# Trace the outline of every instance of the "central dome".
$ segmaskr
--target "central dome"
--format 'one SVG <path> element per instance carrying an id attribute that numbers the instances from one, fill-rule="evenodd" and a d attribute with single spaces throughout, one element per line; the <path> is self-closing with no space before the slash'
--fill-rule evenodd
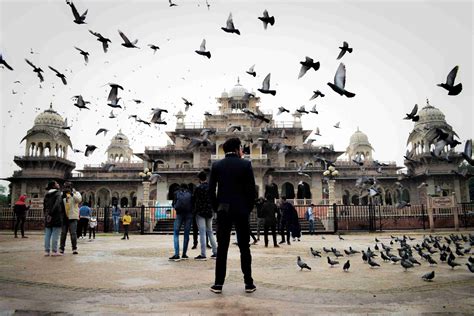
<path id="1" fill-rule="evenodd" d="M 248 92 L 248 90 L 241 85 L 240 82 L 239 78 L 238 77 L 237 83 L 230 91 L 228 94 L 228 95 L 230 98 L 235 97 L 244 97 L 246 92 L 247 94 Z"/>
<path id="2" fill-rule="evenodd" d="M 370 147 L 370 144 L 368 140 L 368 136 L 364 133 L 357 129 L 357 130 L 350 138 L 350 146 L 361 145 L 369 145 Z"/>
<path id="3" fill-rule="evenodd" d="M 52 109 L 52 105 L 50 105 L 50 108 L 41 113 L 35 118 L 34 123 L 35 126 L 46 126 L 60 128 L 64 126 L 64 119 L 57 112 Z"/>
<path id="4" fill-rule="evenodd" d="M 125 146 L 128 147 L 129 145 L 129 141 L 128 137 L 119 130 L 119 132 L 113 137 L 111 141 L 111 145 Z"/>
<path id="5" fill-rule="evenodd" d="M 419 117 L 419 122 L 418 120 L 415 124 L 415 128 L 422 124 L 431 124 L 439 126 L 440 125 L 444 125 L 446 124 L 445 115 L 437 108 L 432 106 L 428 103 L 426 106 L 421 109 L 418 113 Z"/>

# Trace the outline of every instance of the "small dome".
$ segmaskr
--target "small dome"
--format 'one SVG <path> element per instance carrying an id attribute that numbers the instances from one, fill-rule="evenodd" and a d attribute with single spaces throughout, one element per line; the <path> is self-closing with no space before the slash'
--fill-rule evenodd
<path id="1" fill-rule="evenodd" d="M 247 94 L 248 92 L 249 91 L 240 84 L 240 80 L 238 78 L 237 83 L 229 92 L 229 97 L 233 98 L 234 97 L 244 97 L 246 92 Z"/>
<path id="2" fill-rule="evenodd" d="M 228 93 L 224 90 L 221 94 L 221 98 L 228 98 Z"/>
<path id="3" fill-rule="evenodd" d="M 127 136 L 121 132 L 121 130 L 112 138 L 111 143 L 111 147 L 112 145 L 127 146 L 128 148 L 129 144 L 129 140 Z"/>
<path id="4" fill-rule="evenodd" d="M 430 105 L 428 101 L 427 100 L 427 105 L 421 109 L 418 113 L 419 117 L 419 122 L 418 120 L 415 124 L 415 128 L 422 124 L 436 125 L 437 126 L 446 124 L 445 116 L 439 109 L 435 107 Z"/>
<path id="5" fill-rule="evenodd" d="M 52 109 L 52 105 L 50 105 L 50 108 L 41 113 L 35 118 L 34 123 L 35 126 L 46 126 L 60 128 L 64 126 L 64 119 L 57 112 Z"/>
<path id="6" fill-rule="evenodd" d="M 371 146 L 370 145 L 367 135 L 359 130 L 358 128 L 357 130 L 350 138 L 350 145 L 348 146 L 367 145 Z"/>

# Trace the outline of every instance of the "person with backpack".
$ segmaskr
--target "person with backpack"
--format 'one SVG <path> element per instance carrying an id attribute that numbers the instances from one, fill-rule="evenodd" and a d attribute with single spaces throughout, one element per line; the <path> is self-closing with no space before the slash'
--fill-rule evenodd
<path id="1" fill-rule="evenodd" d="M 112 207 L 112 217 L 113 221 L 114 233 L 117 234 L 119 233 L 120 222 L 121 216 L 121 210 L 119 206 L 115 203 Z"/>
<path id="2" fill-rule="evenodd" d="M 194 202 L 194 212 L 199 232 L 201 250 L 201 254 L 194 258 L 196 260 L 200 260 L 202 261 L 207 260 L 206 253 L 206 235 L 212 247 L 212 253 L 211 258 L 215 260 L 217 252 L 217 245 L 213 233 L 212 225 L 213 215 L 213 211 L 209 196 L 209 185 L 206 180 L 208 175 L 202 170 L 198 175 L 199 183 L 195 190 L 193 198 Z"/>
<path id="3" fill-rule="evenodd" d="M 314 234 L 314 216 L 313 207 L 315 206 L 312 202 L 305 213 L 305 218 L 309 223 L 309 234 L 312 235 Z"/>
<path id="4" fill-rule="evenodd" d="M 176 212 L 176 217 L 174 223 L 174 230 L 173 234 L 174 244 L 174 255 L 168 259 L 174 261 L 187 260 L 189 257 L 186 255 L 189 242 L 189 237 L 193 216 L 193 208 L 192 195 L 189 190 L 187 185 L 183 183 L 180 187 L 175 193 L 174 198 L 172 204 Z M 181 227 L 184 223 L 184 235 L 182 255 L 180 259 L 179 252 L 179 234 Z"/>

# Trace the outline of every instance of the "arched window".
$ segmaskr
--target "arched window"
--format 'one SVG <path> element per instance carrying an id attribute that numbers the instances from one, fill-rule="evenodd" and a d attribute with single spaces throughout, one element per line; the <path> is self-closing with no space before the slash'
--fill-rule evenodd
<path id="1" fill-rule="evenodd" d="M 123 207 L 128 207 L 128 198 L 126 197 L 122 197 L 120 200 L 120 206 Z"/>
<path id="2" fill-rule="evenodd" d="M 409 203 L 410 201 L 410 194 L 408 190 L 409 189 L 404 189 L 402 193 L 402 200 Z"/>
<path id="3" fill-rule="evenodd" d="M 343 205 L 349 205 L 350 203 L 350 194 L 348 190 L 345 190 L 344 193 L 343 198 L 342 196 Z"/>
<path id="4" fill-rule="evenodd" d="M 182 168 L 187 169 L 191 168 L 190 167 L 190 163 L 187 161 L 183 161 L 182 166 Z"/>
<path id="5" fill-rule="evenodd" d="M 155 161 L 153 166 L 153 170 L 155 170 L 159 169 L 164 168 L 165 164 L 164 166 L 164 161 L 160 160 L 156 160 L 158 161 Z"/>
<path id="6" fill-rule="evenodd" d="M 281 192 L 280 196 L 285 197 L 288 199 L 293 199 L 295 198 L 294 187 L 291 183 L 287 182 L 284 182 L 281 188 Z"/>
<path id="7" fill-rule="evenodd" d="M 297 191 L 297 198 L 300 199 L 311 199 L 311 192 L 309 184 L 305 182 L 300 182 L 302 183 L 298 184 Z"/>
<path id="8" fill-rule="evenodd" d="M 390 191 L 388 189 L 385 194 L 385 204 L 388 205 L 393 205 L 392 195 Z"/>
<path id="9" fill-rule="evenodd" d="M 296 168 L 298 166 L 297 161 L 293 160 L 290 160 L 288 164 L 290 167 L 294 167 Z"/>
<path id="10" fill-rule="evenodd" d="M 355 205 L 359 205 L 359 196 L 357 195 L 353 195 L 351 199 L 352 204 Z"/>

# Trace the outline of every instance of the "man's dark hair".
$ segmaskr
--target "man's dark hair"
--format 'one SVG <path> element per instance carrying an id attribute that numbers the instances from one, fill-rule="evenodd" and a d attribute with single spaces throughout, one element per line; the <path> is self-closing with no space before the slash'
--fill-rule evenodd
<path id="1" fill-rule="evenodd" d="M 180 189 L 187 190 L 189 190 L 189 188 L 187 184 L 183 183 L 180 185 Z"/>
<path id="2" fill-rule="evenodd" d="M 223 145 L 223 149 L 225 153 L 235 152 L 235 151 L 240 149 L 241 142 L 239 138 L 230 138 L 225 141 Z"/>
<path id="3" fill-rule="evenodd" d="M 129 213 L 128 210 L 125 210 L 125 214 L 127 215 Z"/>
<path id="4" fill-rule="evenodd" d="M 207 175 L 205 171 L 200 171 L 198 174 L 198 179 L 201 181 L 205 181 L 207 179 Z"/>
<path id="5" fill-rule="evenodd" d="M 281 196 L 281 199 L 284 201 L 286 201 L 286 196 Z"/>

